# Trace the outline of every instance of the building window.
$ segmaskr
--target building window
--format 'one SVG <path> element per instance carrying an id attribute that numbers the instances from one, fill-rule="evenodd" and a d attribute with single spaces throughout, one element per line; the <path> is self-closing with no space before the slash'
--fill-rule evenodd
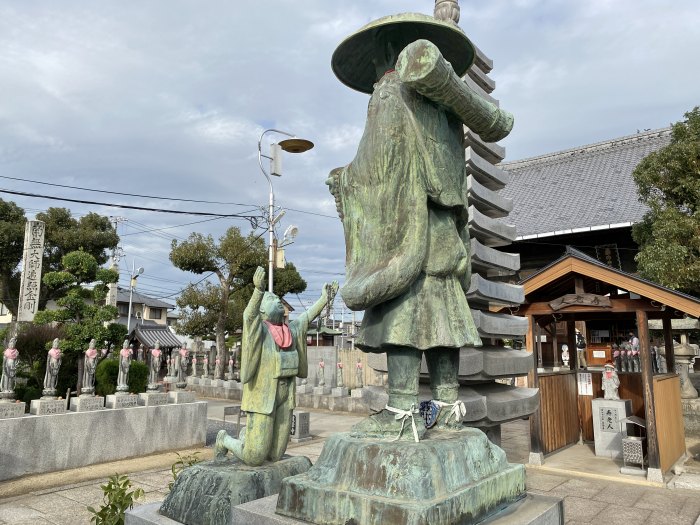
<path id="1" fill-rule="evenodd" d="M 162 308 L 149 308 L 149 319 L 161 319 L 162 317 Z"/>
<path id="2" fill-rule="evenodd" d="M 124 303 L 120 303 L 116 306 L 118 307 L 118 312 L 120 316 L 127 316 L 128 314 L 128 304 Z"/>

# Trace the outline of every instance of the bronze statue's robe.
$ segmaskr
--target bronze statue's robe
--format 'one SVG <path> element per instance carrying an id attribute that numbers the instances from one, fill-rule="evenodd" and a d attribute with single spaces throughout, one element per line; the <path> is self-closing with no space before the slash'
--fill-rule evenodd
<path id="1" fill-rule="evenodd" d="M 355 159 L 347 166 L 332 173 L 331 190 L 335 195 L 345 232 L 347 279 L 341 291 L 345 303 L 353 310 L 365 310 L 362 328 L 356 340 L 357 346 L 366 351 L 384 352 L 387 346 L 405 346 L 422 350 L 439 347 L 458 348 L 466 345 L 479 346 L 480 342 L 465 295 L 470 281 L 470 263 L 466 180 L 462 124 L 452 115 L 401 82 L 396 72 L 390 70 L 379 80 L 370 99 L 366 127 Z"/>

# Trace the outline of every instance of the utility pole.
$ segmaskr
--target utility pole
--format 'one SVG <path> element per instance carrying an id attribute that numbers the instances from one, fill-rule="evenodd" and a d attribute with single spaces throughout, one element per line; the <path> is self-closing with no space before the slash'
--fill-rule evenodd
<path id="1" fill-rule="evenodd" d="M 118 282 L 108 284 L 108 294 L 106 300 L 106 304 L 116 307 L 117 303 L 118 289 Z M 117 245 L 112 251 L 112 263 L 110 269 L 118 272 L 118 264 L 120 260 L 125 254 L 121 245 Z M 125 222 L 129 219 L 119 216 L 110 216 L 109 218 L 116 232 L 118 231 L 118 225 L 123 222 Z"/>

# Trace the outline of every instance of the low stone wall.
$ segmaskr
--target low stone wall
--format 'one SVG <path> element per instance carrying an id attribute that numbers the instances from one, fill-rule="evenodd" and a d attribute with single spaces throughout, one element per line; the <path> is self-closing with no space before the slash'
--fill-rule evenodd
<path id="1" fill-rule="evenodd" d="M 685 433 L 686 438 L 696 438 L 700 437 L 700 398 L 694 399 L 682 399 L 681 403 L 683 414 Z"/>
<path id="2" fill-rule="evenodd" d="M 340 397 L 336 397 L 329 395 L 297 394 L 297 406 L 301 408 L 311 408 L 366 414 L 370 412 L 368 405 L 363 398 L 355 398 L 347 396 Z"/>
<path id="3" fill-rule="evenodd" d="M 367 414 L 370 412 L 368 400 L 366 396 L 360 397 L 352 397 L 348 396 L 336 397 L 328 395 L 305 394 L 297 392 L 297 408 L 311 408 Z M 242 389 L 222 386 L 217 386 L 194 384 L 189 384 L 188 387 L 191 391 L 196 392 L 198 396 L 219 399 L 226 399 L 236 401 L 240 401 L 242 396 Z"/>
<path id="4" fill-rule="evenodd" d="M 106 409 L 83 412 L 69 412 L 62 414 L 0 419 L 0 482 L 26 475 L 57 471 L 167 451 L 205 445 L 206 435 L 207 403 L 203 402 L 136 407 L 123 409 Z"/>
<path id="5" fill-rule="evenodd" d="M 188 384 L 187 389 L 196 393 L 198 397 L 202 397 L 218 399 L 226 399 L 240 402 L 242 395 L 242 389 L 238 388 L 233 388 L 221 386 L 216 386 L 196 384 Z"/>

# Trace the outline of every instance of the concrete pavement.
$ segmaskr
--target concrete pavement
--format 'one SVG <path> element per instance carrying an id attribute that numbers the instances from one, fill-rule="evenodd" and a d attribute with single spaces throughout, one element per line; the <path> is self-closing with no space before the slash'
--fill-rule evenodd
<path id="1" fill-rule="evenodd" d="M 162 500 L 166 496 L 168 482 L 172 479 L 170 467 L 176 460 L 174 452 L 103 464 L 74 470 L 29 477 L 19 480 L 0 483 L 0 525 L 45 524 L 89 524 L 91 519 L 86 505 L 100 506 L 103 494 L 100 485 L 115 472 L 128 473 L 134 485 L 143 488 L 146 494 L 139 504 Z M 563 497 L 567 523 L 609 525 L 640 523 L 671 525 L 694 525 L 700 513 L 700 492 L 686 490 L 658 488 L 603 479 L 594 479 L 552 473 L 529 467 L 527 473 L 528 491 Z M 324 439 L 333 433 L 345 431 L 362 418 L 355 415 L 316 411 L 311 413 L 311 429 L 314 439 L 300 444 L 290 444 L 288 454 L 308 456 L 314 462 L 322 450 Z M 529 453 L 529 435 L 527 421 L 517 421 L 503 426 L 502 445 L 511 462 L 525 462 Z M 209 400 L 209 418 L 222 419 L 224 406 L 230 405 L 230 401 Z M 204 459 L 211 458 L 211 447 L 186 451 L 190 453 L 198 450 Z"/>

